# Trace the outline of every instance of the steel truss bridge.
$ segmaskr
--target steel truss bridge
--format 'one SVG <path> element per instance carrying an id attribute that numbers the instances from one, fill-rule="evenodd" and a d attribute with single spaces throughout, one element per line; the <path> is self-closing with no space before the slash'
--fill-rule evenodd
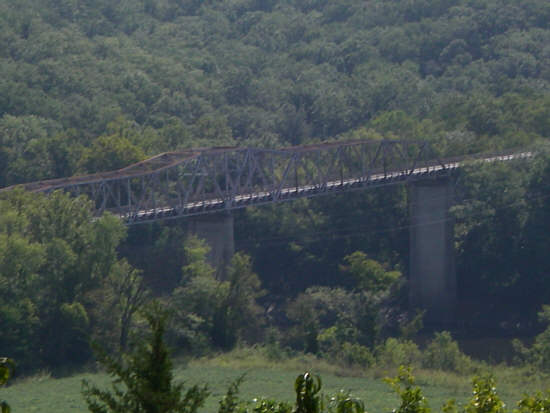
<path id="1" fill-rule="evenodd" d="M 343 141 L 278 149 L 223 147 L 196 149 L 164 153 L 119 170 L 82 176 L 41 181 L 21 185 L 28 191 L 46 193 L 61 190 L 76 196 L 87 195 L 95 206 L 96 217 L 108 211 L 123 218 L 129 225 L 156 220 L 191 216 L 230 210 L 251 206 L 384 186 L 446 176 L 469 160 L 493 162 L 532 157 L 532 152 L 514 152 L 495 154 L 485 154 L 449 159 L 439 159 L 428 142 L 381 140 L 377 141 Z M 0 191 L 13 189 L 9 187 Z"/>

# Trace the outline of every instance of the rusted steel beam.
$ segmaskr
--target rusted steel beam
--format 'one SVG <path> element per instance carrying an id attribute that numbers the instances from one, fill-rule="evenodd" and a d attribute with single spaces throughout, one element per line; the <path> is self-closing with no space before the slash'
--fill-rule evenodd
<path id="1" fill-rule="evenodd" d="M 88 196 L 95 205 L 97 215 L 109 211 L 122 217 L 130 223 L 173 217 L 195 215 L 305 197 L 393 184 L 422 179 L 428 176 L 447 174 L 463 160 L 441 161 L 427 142 L 398 141 L 394 140 L 356 141 L 341 141 L 277 149 L 224 147 L 189 149 L 184 151 L 164 153 L 119 170 L 81 176 L 41 181 L 22 185 L 26 189 L 33 192 L 50 192 L 54 190 L 64 190 L 74 195 L 83 194 Z M 499 159 L 510 154 L 493 154 L 492 158 L 485 155 L 476 157 L 480 159 Z M 14 187 L 8 187 L 0 191 L 7 191 Z"/>

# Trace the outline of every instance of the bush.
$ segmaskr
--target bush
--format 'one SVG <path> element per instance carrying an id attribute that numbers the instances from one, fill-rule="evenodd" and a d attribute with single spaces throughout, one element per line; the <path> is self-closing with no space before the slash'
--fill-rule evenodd
<path id="1" fill-rule="evenodd" d="M 422 366 L 426 368 L 436 369 L 455 372 L 463 374 L 471 371 L 473 367 L 473 363 L 470 357 L 461 352 L 456 341 L 453 340 L 450 333 L 446 331 L 435 334 L 434 338 L 429 344 L 423 353 L 422 362 Z"/>
<path id="2" fill-rule="evenodd" d="M 214 269 L 208 262 L 207 256 L 210 249 L 206 242 L 195 237 L 189 237 L 184 248 L 187 262 L 182 269 L 183 275 L 179 286 L 173 291 L 170 301 L 175 315 L 172 336 L 177 343 L 190 349 L 196 354 L 205 353 L 212 346 L 229 350 L 239 341 L 255 341 L 259 335 L 263 321 L 263 311 L 256 301 L 264 294 L 258 277 L 252 270 L 252 263 L 249 256 L 237 252 L 232 258 L 228 271 L 228 278 L 225 282 L 216 278 Z"/>
<path id="3" fill-rule="evenodd" d="M 244 375 L 242 375 L 233 382 L 229 387 L 224 397 L 220 400 L 219 405 L 218 413 L 232 413 L 236 411 L 239 406 L 240 402 L 238 397 L 239 389 L 241 384 L 244 379 Z"/>
<path id="4" fill-rule="evenodd" d="M 550 390 L 548 390 L 544 396 L 540 391 L 533 396 L 526 396 L 518 402 L 518 408 L 517 413 L 544 413 L 550 411 Z"/>
<path id="5" fill-rule="evenodd" d="M 291 353 L 290 349 L 281 345 L 280 338 L 280 333 L 277 329 L 273 328 L 268 328 L 266 332 L 265 338 L 264 353 L 268 360 L 275 361 L 280 361 L 286 359 L 290 357 Z"/>
<path id="6" fill-rule="evenodd" d="M 346 367 L 351 367 L 358 366 L 356 367 L 366 368 L 370 367 L 374 365 L 375 359 L 371 351 L 366 347 L 359 344 L 348 343 L 344 343 L 341 347 L 337 357 L 338 362 Z"/>
<path id="7" fill-rule="evenodd" d="M 280 402 L 270 399 L 261 399 L 259 400 L 255 400 L 252 406 L 242 407 L 240 408 L 239 413 L 292 413 L 292 408 L 290 404 L 284 402 Z"/>
<path id="8" fill-rule="evenodd" d="M 345 341 L 343 335 L 347 335 L 346 329 L 357 325 L 357 321 L 360 316 L 358 295 L 339 288 L 317 287 L 310 287 L 287 306 L 286 313 L 288 317 L 295 325 L 290 329 L 288 343 L 296 349 L 312 353 L 325 352 L 337 342 Z M 324 349 L 318 339 L 325 341 Z"/>
<path id="9" fill-rule="evenodd" d="M 407 368 L 400 366 L 398 375 L 394 378 L 386 378 L 385 380 L 399 396 L 401 400 L 401 404 L 399 408 L 392 411 L 395 413 L 430 413 L 430 409 L 427 401 L 423 395 L 421 390 L 418 386 L 414 386 L 415 382 L 415 379 L 411 372 L 411 367 Z"/>
<path id="10" fill-rule="evenodd" d="M 345 367 L 357 367 L 366 368 L 372 366 L 375 360 L 373 355 L 369 348 L 357 343 L 354 326 L 343 328 L 342 322 L 324 330 L 318 335 L 317 340 L 323 357 L 339 364 Z"/>
<path id="11" fill-rule="evenodd" d="M 321 352 L 325 355 L 332 356 L 338 352 L 340 347 L 340 341 L 337 334 L 337 329 L 336 325 L 331 327 L 323 330 L 318 334 L 317 339 L 318 345 Z"/>
<path id="12" fill-rule="evenodd" d="M 327 411 L 330 413 L 362 413 L 366 412 L 365 407 L 363 401 L 359 399 L 352 396 L 350 392 L 342 390 L 335 395 L 327 400 Z"/>
<path id="13" fill-rule="evenodd" d="M 505 409 L 505 405 L 496 392 L 495 379 L 490 375 L 486 376 L 473 378 L 473 397 L 465 407 L 464 412 L 467 413 L 504 413 Z"/>
<path id="14" fill-rule="evenodd" d="M 239 387 L 242 382 L 242 376 L 231 384 L 226 394 L 219 403 L 218 413 L 336 413 L 366 413 L 364 403 L 359 399 L 354 397 L 349 391 L 341 390 L 335 395 L 331 397 L 326 396 L 321 393 L 321 389 L 322 383 L 320 377 L 311 374 L 307 372 L 297 377 L 294 384 L 294 389 L 296 393 L 296 401 L 294 407 L 287 403 L 269 399 L 255 399 L 251 402 L 244 402 L 237 397 L 239 391 Z"/>
<path id="15" fill-rule="evenodd" d="M 11 375 L 11 373 L 14 364 L 13 361 L 7 358 L 0 358 L 0 387 L 6 385 Z M 0 413 L 10 413 L 11 409 L 8 403 L 4 400 L 0 400 Z"/>
<path id="16" fill-rule="evenodd" d="M 94 413 L 111 413 L 132 412 L 155 413 L 192 413 L 197 411 L 209 394 L 206 387 L 193 386 L 184 393 L 182 383 L 175 384 L 173 380 L 172 363 L 167 349 L 164 343 L 164 335 L 167 316 L 157 303 L 144 314 L 150 326 L 151 334 L 144 342 L 140 342 L 135 351 L 122 361 L 109 356 L 105 351 L 98 349 L 98 360 L 106 368 L 108 373 L 116 378 L 113 384 L 113 391 L 104 391 L 83 381 L 83 394 L 89 410 Z"/>
<path id="17" fill-rule="evenodd" d="M 375 350 L 376 362 L 378 365 L 386 367 L 397 367 L 403 365 L 414 365 L 418 364 L 421 358 L 421 353 L 416 344 L 409 340 L 400 340 L 393 338 L 389 338 L 381 345 L 377 346 Z"/>
<path id="18" fill-rule="evenodd" d="M 525 347 L 519 340 L 514 340 L 513 344 L 515 349 L 519 356 L 518 359 L 527 364 L 546 372 L 550 372 L 550 305 L 546 305 L 541 312 L 538 313 L 540 321 L 547 323 L 547 327 L 541 334 L 537 335 L 533 344 L 530 348 Z"/>
<path id="19" fill-rule="evenodd" d="M 294 387 L 296 392 L 296 401 L 294 413 L 319 413 L 324 410 L 323 407 L 323 397 L 319 394 L 321 389 L 322 383 L 320 377 L 311 375 L 310 373 L 306 373 L 297 377 Z"/>

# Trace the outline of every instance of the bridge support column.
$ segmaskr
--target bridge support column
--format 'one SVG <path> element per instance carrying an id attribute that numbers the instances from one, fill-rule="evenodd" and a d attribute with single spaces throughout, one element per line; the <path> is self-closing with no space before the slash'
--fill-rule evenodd
<path id="1" fill-rule="evenodd" d="M 453 222 L 448 212 L 453 203 L 454 189 L 452 181 L 448 178 L 439 180 L 415 182 L 411 185 L 409 194 L 410 222 L 410 257 L 409 302 L 412 308 L 420 308 L 426 310 L 424 321 L 427 325 L 438 326 L 451 324 L 455 319 L 457 295 L 454 248 Z"/>
<path id="2" fill-rule="evenodd" d="M 226 272 L 226 267 L 229 263 L 234 253 L 234 219 L 232 214 L 228 213 L 220 213 L 194 217 L 190 218 L 188 222 L 188 231 L 201 239 L 204 239 L 211 248 L 208 259 L 210 263 L 216 270 L 216 274 L 218 278 L 225 278 Z"/>

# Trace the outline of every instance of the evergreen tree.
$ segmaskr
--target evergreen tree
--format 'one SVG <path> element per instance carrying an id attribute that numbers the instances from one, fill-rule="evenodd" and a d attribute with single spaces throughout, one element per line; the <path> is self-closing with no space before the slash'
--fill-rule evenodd
<path id="1" fill-rule="evenodd" d="M 167 318 L 166 312 L 162 310 L 159 304 L 155 303 L 143 313 L 151 329 L 150 335 L 137 346 L 134 352 L 121 360 L 114 358 L 101 349 L 97 349 L 97 356 L 99 361 L 106 369 L 109 374 L 115 377 L 112 391 L 102 390 L 84 381 L 83 386 L 83 393 L 90 411 L 96 413 L 192 413 L 202 406 L 208 394 L 207 388 L 196 385 L 192 387 L 184 393 L 182 383 L 173 383 L 173 369 L 168 350 L 164 342 L 164 335 Z"/>

